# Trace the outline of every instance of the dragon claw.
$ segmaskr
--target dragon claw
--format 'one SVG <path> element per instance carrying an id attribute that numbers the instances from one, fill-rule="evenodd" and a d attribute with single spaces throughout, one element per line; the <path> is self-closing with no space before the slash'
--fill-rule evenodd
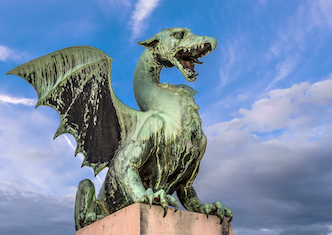
<path id="1" fill-rule="evenodd" d="M 150 209 L 151 209 L 153 202 L 153 197 L 149 196 L 149 205 Z"/>
<path id="2" fill-rule="evenodd" d="M 227 208 L 226 207 L 225 212 L 226 217 L 230 217 L 229 218 L 228 224 L 229 223 L 231 222 L 233 218 L 233 214 L 231 210 Z"/>
<path id="3" fill-rule="evenodd" d="M 208 215 L 209 215 L 211 211 L 211 207 L 209 203 L 205 203 L 204 207 L 204 211 L 208 219 Z"/>
<path id="4" fill-rule="evenodd" d="M 220 218 L 220 224 L 222 224 L 224 220 L 224 214 L 222 210 L 221 209 L 219 214 L 217 211 L 216 215 Z"/>
<path id="5" fill-rule="evenodd" d="M 163 217 L 165 217 L 168 211 L 168 207 L 167 205 L 164 209 L 164 213 Z"/>
<path id="6" fill-rule="evenodd" d="M 208 214 L 213 215 L 215 215 L 219 217 L 220 219 L 220 224 L 222 224 L 224 220 L 225 217 L 228 217 L 229 219 L 228 223 L 231 222 L 232 218 L 233 218 L 233 214 L 231 210 L 226 207 L 223 206 L 220 202 L 221 201 L 218 201 L 212 204 L 206 203 L 203 208 L 205 214 L 208 216 Z"/>
<path id="7" fill-rule="evenodd" d="M 179 207 L 179 203 L 177 199 L 170 195 L 169 195 L 163 190 L 162 189 L 155 193 L 154 194 L 151 188 L 148 188 L 142 197 L 137 200 L 138 201 L 136 202 L 149 204 L 149 205 L 151 209 L 152 204 L 158 204 L 164 209 L 164 213 L 163 217 L 165 217 L 168 211 L 169 206 L 171 206 L 175 207 L 175 212 L 177 211 Z"/>
<path id="8" fill-rule="evenodd" d="M 150 208 L 150 210 L 153 203 L 154 198 L 154 194 L 151 188 L 148 188 L 146 192 L 146 196 L 147 196 Z"/>
<path id="9" fill-rule="evenodd" d="M 178 201 L 175 201 L 175 203 L 173 203 L 175 208 L 174 212 L 175 212 L 179 209 L 179 205 Z"/>

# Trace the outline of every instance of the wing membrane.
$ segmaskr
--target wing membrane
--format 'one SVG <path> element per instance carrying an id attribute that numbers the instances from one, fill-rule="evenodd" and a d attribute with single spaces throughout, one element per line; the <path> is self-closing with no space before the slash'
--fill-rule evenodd
<path id="1" fill-rule="evenodd" d="M 13 74 L 21 77 L 28 81 L 35 89 L 38 95 L 38 101 L 36 107 L 40 105 L 44 105 L 52 107 L 59 113 L 60 119 L 60 124 L 54 138 L 64 133 L 69 133 L 73 135 L 77 143 L 75 154 L 80 153 L 84 154 L 84 160 L 82 166 L 86 165 L 92 167 L 96 175 L 104 168 L 108 166 L 124 135 L 121 132 L 124 127 L 119 121 L 116 108 L 112 99 L 121 106 L 120 109 L 127 113 L 130 108 L 122 104 L 116 97 L 110 85 L 111 81 L 110 75 L 112 59 L 106 54 L 100 50 L 92 47 L 84 46 L 77 46 L 60 50 L 21 65 L 8 72 L 8 74 Z"/>

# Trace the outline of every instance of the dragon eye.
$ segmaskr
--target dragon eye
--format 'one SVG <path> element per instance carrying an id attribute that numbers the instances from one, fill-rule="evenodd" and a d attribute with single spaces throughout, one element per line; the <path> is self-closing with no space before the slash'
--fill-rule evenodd
<path id="1" fill-rule="evenodd" d="M 179 39 L 183 39 L 184 35 L 184 32 L 177 32 L 175 33 L 174 34 L 174 38 Z"/>

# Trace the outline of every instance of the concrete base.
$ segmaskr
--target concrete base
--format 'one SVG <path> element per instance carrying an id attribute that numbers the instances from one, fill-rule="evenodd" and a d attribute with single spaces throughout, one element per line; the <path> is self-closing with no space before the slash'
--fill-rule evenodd
<path id="1" fill-rule="evenodd" d="M 206 235 L 204 234 L 213 235 L 233 235 L 232 227 L 226 218 L 221 226 L 219 223 L 219 218 L 216 216 L 211 216 L 207 219 L 206 215 L 204 214 L 180 210 L 174 213 L 174 209 L 169 208 L 167 215 L 163 219 L 164 210 L 159 206 L 153 205 L 151 210 L 147 204 L 136 203 L 112 214 L 96 222 L 77 231 L 76 235 Z"/>

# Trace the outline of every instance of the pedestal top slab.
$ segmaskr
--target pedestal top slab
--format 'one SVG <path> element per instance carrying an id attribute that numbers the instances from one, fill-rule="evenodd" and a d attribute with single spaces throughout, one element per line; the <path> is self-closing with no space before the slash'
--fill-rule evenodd
<path id="1" fill-rule="evenodd" d="M 219 223 L 219 218 L 216 216 L 209 216 L 209 218 L 204 214 L 180 210 L 174 213 L 174 209 L 169 208 L 167 215 L 163 218 L 164 210 L 159 206 L 153 205 L 150 210 L 149 205 L 140 203 L 136 203 L 112 214 L 96 222 L 77 231 L 76 235 L 206 235 L 204 234 L 213 235 L 233 235 L 231 223 L 228 223 L 228 219 L 225 219 L 221 226 Z"/>

